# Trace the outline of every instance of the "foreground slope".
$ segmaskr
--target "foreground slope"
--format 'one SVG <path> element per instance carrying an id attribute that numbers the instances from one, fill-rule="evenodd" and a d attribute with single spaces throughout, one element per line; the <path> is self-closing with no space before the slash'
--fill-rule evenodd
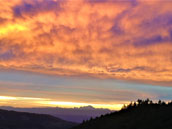
<path id="1" fill-rule="evenodd" d="M 73 128 L 74 129 L 172 129 L 172 103 L 166 104 L 163 102 L 156 103 L 152 103 L 152 101 L 147 100 L 143 101 L 139 100 L 138 101 L 137 103 L 131 103 L 129 106 L 125 107 L 120 111 L 105 115 L 95 119 L 91 119 L 88 121 L 84 122 L 78 126 Z"/>
<path id="2" fill-rule="evenodd" d="M 0 129 L 67 129 L 72 127 L 76 125 L 75 123 L 65 121 L 49 115 L 39 114 L 30 113 L 20 112 L 10 111 L 4 110 L 0 110 Z"/>

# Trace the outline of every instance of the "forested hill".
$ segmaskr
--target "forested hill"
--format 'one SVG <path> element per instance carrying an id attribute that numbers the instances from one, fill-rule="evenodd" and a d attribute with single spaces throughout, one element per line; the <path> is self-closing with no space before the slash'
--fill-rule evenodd
<path id="1" fill-rule="evenodd" d="M 146 100 L 138 100 L 138 101 L 134 103 L 130 103 L 127 107 L 123 107 L 120 111 L 104 115 L 95 119 L 91 119 L 87 121 L 84 122 L 78 126 L 77 126 L 72 129 L 172 129 L 172 102 L 171 102 L 167 104 L 163 102 L 159 101 L 158 103 L 154 103 L 148 99 Z"/>
<path id="2" fill-rule="evenodd" d="M 74 126 L 76 126 L 76 124 L 71 122 L 65 121 L 49 115 L 39 114 L 30 113 L 20 112 L 11 111 L 3 110 L 0 109 L 0 129 L 68 129 Z"/>

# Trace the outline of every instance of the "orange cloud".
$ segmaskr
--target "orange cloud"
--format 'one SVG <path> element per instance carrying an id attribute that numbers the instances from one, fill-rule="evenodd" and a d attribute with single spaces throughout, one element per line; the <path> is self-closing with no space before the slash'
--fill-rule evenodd
<path id="1" fill-rule="evenodd" d="M 74 2 L 67 0 L 63 1 L 59 0 L 11 0 L 5 1 L 0 0 L 0 6 L 2 7 L 0 10 L 0 68 L 8 70 L 10 69 L 40 73 L 64 76 L 89 76 L 101 78 L 109 78 L 125 80 L 132 80 L 141 81 L 171 83 L 172 79 L 172 58 L 171 54 L 172 50 L 172 15 L 171 2 L 134 0 L 126 2 L 118 0 L 96 0 L 92 1 L 88 0 L 78 0 Z"/>

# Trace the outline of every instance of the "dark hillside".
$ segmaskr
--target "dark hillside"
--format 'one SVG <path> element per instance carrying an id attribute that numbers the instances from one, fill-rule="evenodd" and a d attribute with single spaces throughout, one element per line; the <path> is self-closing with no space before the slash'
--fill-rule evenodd
<path id="1" fill-rule="evenodd" d="M 39 114 L 30 113 L 20 112 L 10 111 L 4 110 L 0 110 L 0 129 L 66 129 L 70 128 L 75 125 L 77 125 L 74 123 L 65 121 L 49 115 Z"/>
<path id="2" fill-rule="evenodd" d="M 172 129 L 172 103 L 165 104 L 164 102 L 159 101 L 158 103 L 154 103 L 148 99 L 144 101 L 140 100 L 139 99 L 136 103 L 132 103 L 127 106 L 128 107 L 123 107 L 123 109 L 117 112 L 116 112 L 99 117 L 95 119 L 91 119 L 88 121 L 83 122 L 83 123 L 78 126 L 73 128 L 74 129 Z"/>

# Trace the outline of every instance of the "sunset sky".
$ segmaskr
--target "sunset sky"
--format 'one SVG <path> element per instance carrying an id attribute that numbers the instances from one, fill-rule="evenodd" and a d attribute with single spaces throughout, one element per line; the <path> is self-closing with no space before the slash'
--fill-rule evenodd
<path id="1" fill-rule="evenodd" d="M 106 108 L 118 110 L 125 104 L 138 99 L 144 99 L 149 98 L 156 101 L 160 99 L 166 101 L 172 100 L 172 0 L 0 0 L 0 105 L 6 106 L 25 107 L 36 107 L 49 106 L 53 107 L 57 106 L 62 107 L 77 107 L 91 105 L 97 108 Z"/>

